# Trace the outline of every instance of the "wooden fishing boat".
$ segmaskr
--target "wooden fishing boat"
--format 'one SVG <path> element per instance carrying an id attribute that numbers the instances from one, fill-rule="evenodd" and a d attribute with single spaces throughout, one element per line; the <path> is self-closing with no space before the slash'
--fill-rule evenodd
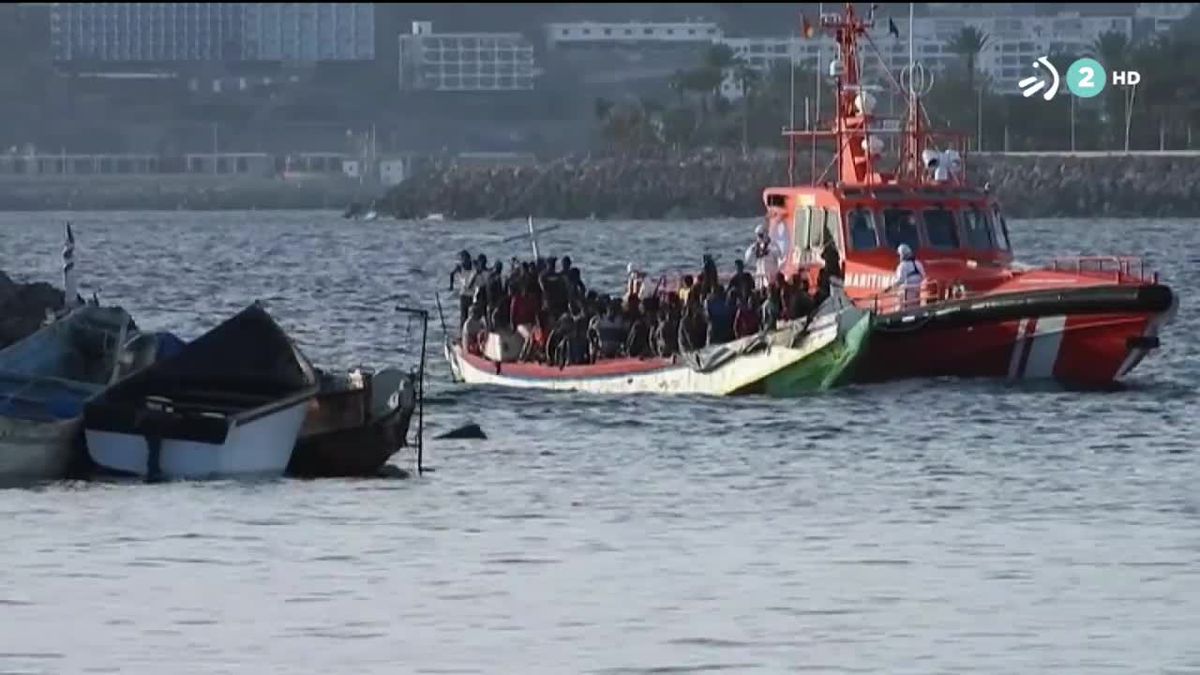
<path id="1" fill-rule="evenodd" d="M 112 307 L 82 306 L 0 352 L 0 482 L 9 483 L 65 478 L 77 451 L 83 408 L 87 399 L 101 392 L 122 374 L 122 351 L 128 336 L 137 330 L 130 317 L 123 309 Z"/>
<path id="2" fill-rule="evenodd" d="M 416 373 L 407 374 L 395 369 L 385 369 L 377 373 L 360 368 L 343 375 L 321 373 L 319 393 L 310 404 L 287 470 L 288 475 L 306 478 L 329 477 L 360 477 L 377 475 L 380 470 L 397 451 L 407 445 L 407 435 L 417 403 Z"/>
<path id="3" fill-rule="evenodd" d="M 908 102 L 905 117 L 890 119 L 875 113 L 875 87 L 861 83 L 858 43 L 874 24 L 873 17 L 861 18 L 849 2 L 841 12 L 820 16 L 819 27 L 834 36 L 841 50 L 830 66 L 836 117 L 813 131 L 786 131 L 793 155 L 788 186 L 765 188 L 763 196 L 770 236 L 787 254 L 781 269 L 787 274 L 802 272 L 815 280 L 827 262 L 837 262 L 847 293 L 858 306 L 876 313 L 869 345 L 853 372 L 856 382 L 912 377 L 971 376 L 1017 379 L 1050 378 L 1071 384 L 1103 387 L 1125 376 L 1159 345 L 1159 332 L 1176 314 L 1179 298 L 1136 258 L 1111 256 L 1059 259 L 1039 268 L 1016 263 L 1009 235 L 1009 224 L 995 195 L 967 180 L 967 136 L 932 128 L 921 101 L 929 81 L 919 63 L 887 81 L 907 83 L 898 95 Z M 794 150 L 832 140 L 836 155 L 832 175 L 818 174 L 814 158 L 811 183 L 796 185 Z M 885 170 L 884 137 L 897 134 L 894 170 Z M 910 275 L 904 286 L 896 283 L 901 270 Z"/>
<path id="4" fill-rule="evenodd" d="M 307 359 L 264 309 L 257 302 L 180 349 L 178 353 L 116 384 L 88 403 L 83 413 L 88 454 L 103 470 L 153 479 L 166 478 L 191 479 L 282 475 L 289 463 L 309 402 L 318 392 L 316 373 Z"/>
<path id="5" fill-rule="evenodd" d="M 613 358 L 582 365 L 555 366 L 538 363 L 503 362 L 464 350 L 460 343 L 446 343 L 445 353 L 455 379 L 464 383 L 609 394 L 646 393 L 724 396 L 763 394 L 782 397 L 795 396 L 832 387 L 844 380 L 867 341 L 872 314 L 848 303 L 831 301 L 811 321 L 799 320 L 780 324 L 777 330 L 669 358 Z"/>

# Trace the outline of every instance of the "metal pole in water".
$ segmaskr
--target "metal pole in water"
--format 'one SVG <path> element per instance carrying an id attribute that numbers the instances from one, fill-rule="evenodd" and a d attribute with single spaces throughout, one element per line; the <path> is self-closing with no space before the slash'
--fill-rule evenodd
<path id="1" fill-rule="evenodd" d="M 428 327 L 428 312 L 422 311 L 423 328 L 422 335 L 422 351 L 421 353 L 418 392 L 418 428 L 417 471 L 418 475 L 421 475 L 423 471 L 423 411 L 427 337 Z"/>

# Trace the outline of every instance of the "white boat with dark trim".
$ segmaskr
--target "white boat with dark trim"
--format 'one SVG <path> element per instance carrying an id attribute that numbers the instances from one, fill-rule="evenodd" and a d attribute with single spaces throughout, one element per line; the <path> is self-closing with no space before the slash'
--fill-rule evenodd
<path id="1" fill-rule="evenodd" d="M 190 343 L 173 356 L 122 381 L 88 403 L 83 414 L 88 454 L 102 470 L 152 479 L 189 479 L 282 476 L 288 464 L 309 404 L 319 389 L 314 367 L 264 309 L 257 302 Z"/>

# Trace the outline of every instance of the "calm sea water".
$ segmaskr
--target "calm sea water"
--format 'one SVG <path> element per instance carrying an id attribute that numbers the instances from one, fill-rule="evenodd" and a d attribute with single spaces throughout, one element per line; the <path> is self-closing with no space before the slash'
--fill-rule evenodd
<path id="1" fill-rule="evenodd" d="M 491 437 L 487 442 L 429 441 L 427 463 L 437 471 L 415 481 L 382 480 L 144 485 L 72 484 L 0 491 L 0 673 L 666 673 L 670 672 L 1093 673 L 1200 673 L 1200 464 L 1196 436 L 1200 407 L 1199 327 L 1192 298 L 1200 289 L 1200 223 L 1114 220 L 1013 222 L 1014 244 L 1029 262 L 1057 253 L 1143 253 L 1184 297 L 1178 320 L 1164 332 L 1164 348 L 1138 369 L 1123 392 L 1098 393 L 948 380 L 853 387 L 803 401 L 722 400 L 541 394 L 454 387 L 436 349 L 431 349 L 429 431 L 476 420 Z M 130 309 L 142 326 L 193 336 L 259 297 L 317 361 L 329 366 L 410 364 L 419 328 L 391 311 L 397 300 L 429 307 L 460 247 L 506 259 L 527 250 L 520 223 L 348 223 L 332 212 L 0 214 L 0 268 L 24 278 L 59 282 L 63 219 L 73 220 L 84 289 Z M 747 243 L 755 221 L 568 223 L 540 240 L 544 251 L 571 253 L 591 283 L 617 285 L 627 260 L 653 267 L 698 263 L 702 252 L 718 253 L 725 264 Z"/>

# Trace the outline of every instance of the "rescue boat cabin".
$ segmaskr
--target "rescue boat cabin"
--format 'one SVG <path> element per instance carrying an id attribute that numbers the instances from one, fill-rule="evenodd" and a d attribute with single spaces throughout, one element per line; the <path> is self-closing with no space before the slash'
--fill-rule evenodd
<path id="1" fill-rule="evenodd" d="M 890 293 L 899 261 L 898 246 L 907 244 L 925 269 L 924 301 L 990 290 L 1012 276 L 1006 269 L 1014 258 L 1005 219 L 997 201 L 984 189 L 968 184 L 966 177 L 966 136 L 932 127 L 913 82 L 921 73 L 919 65 L 900 75 L 910 83 L 903 95 L 908 106 L 903 119 L 875 115 L 875 87 L 860 84 L 861 62 L 856 44 L 874 24 L 873 16 L 859 18 L 852 3 L 846 3 L 842 13 L 821 15 L 820 27 L 834 34 L 840 53 L 829 65 L 829 75 L 835 86 L 833 121 L 810 130 L 784 130 L 789 140 L 789 186 L 764 189 L 763 198 L 770 234 L 784 254 L 783 272 L 807 274 L 813 284 L 824 260 L 832 259 L 824 249 L 830 244 L 836 247 L 846 294 L 857 301 L 873 299 L 875 311 L 889 311 L 879 303 L 896 294 Z M 797 140 L 812 141 L 813 183 L 802 187 L 793 180 Z M 829 166 L 821 176 L 817 176 L 817 140 L 832 142 L 834 148 Z M 896 163 L 893 171 L 882 171 L 884 139 L 895 136 Z"/>
<path id="2" fill-rule="evenodd" d="M 880 300 L 879 310 L 885 311 L 899 261 L 898 246 L 907 243 L 926 270 L 928 299 L 947 299 L 957 293 L 986 291 L 1009 278 L 1006 270 L 1014 258 L 1006 223 L 998 202 L 983 190 L 960 186 L 911 186 L 883 184 L 868 186 L 786 187 L 765 189 L 763 197 L 768 216 L 770 235 L 784 254 L 784 274 L 801 273 L 814 285 L 823 264 L 823 252 L 830 243 L 837 249 L 845 291 L 852 300 Z"/>

